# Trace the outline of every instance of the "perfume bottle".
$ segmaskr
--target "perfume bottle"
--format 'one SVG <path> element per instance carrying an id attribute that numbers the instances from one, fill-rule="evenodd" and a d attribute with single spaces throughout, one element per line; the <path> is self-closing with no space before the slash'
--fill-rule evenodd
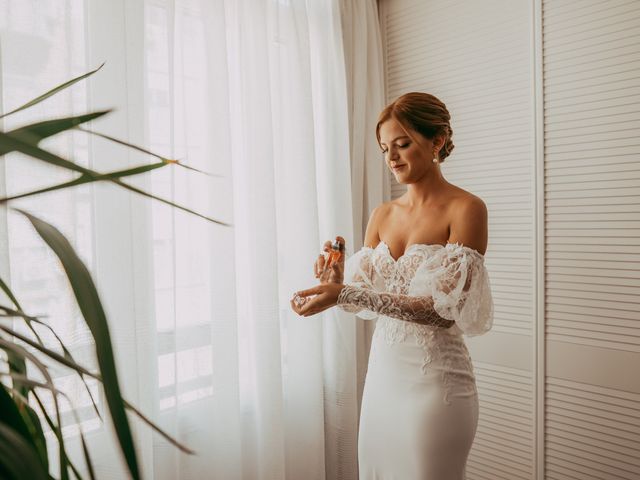
<path id="1" fill-rule="evenodd" d="M 344 245 L 337 240 L 332 244 L 330 251 L 325 255 L 326 269 L 331 269 L 335 263 L 340 261 L 344 253 Z"/>

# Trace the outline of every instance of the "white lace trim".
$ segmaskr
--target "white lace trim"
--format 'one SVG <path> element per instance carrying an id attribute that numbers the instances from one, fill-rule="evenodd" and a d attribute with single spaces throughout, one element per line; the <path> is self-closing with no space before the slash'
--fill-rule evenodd
<path id="1" fill-rule="evenodd" d="M 370 356 L 373 365 L 377 357 L 376 348 L 378 341 L 382 340 L 389 346 L 405 342 L 412 337 L 423 350 L 424 354 L 420 368 L 423 376 L 435 368 L 440 371 L 440 377 L 444 392 L 443 402 L 448 405 L 452 404 L 448 397 L 453 393 L 462 392 L 466 395 L 477 394 L 477 390 L 472 361 L 461 335 L 452 335 L 445 330 L 400 320 L 381 315 L 377 321 Z"/>
<path id="2" fill-rule="evenodd" d="M 477 394 L 472 362 L 461 335 L 473 336 L 485 333 L 492 328 L 494 310 L 488 273 L 484 264 L 484 256 L 475 250 L 458 243 L 442 245 L 414 244 L 408 247 L 404 255 L 394 261 L 386 244 L 382 241 L 376 248 L 364 247 L 346 260 L 344 284 L 375 291 L 423 298 L 430 297 L 429 307 L 441 317 L 455 321 L 454 326 L 447 329 L 394 318 L 374 310 L 352 305 L 339 305 L 345 310 L 355 313 L 361 318 L 377 321 L 372 350 L 381 339 L 389 346 L 414 338 L 424 352 L 420 371 L 425 374 L 435 368 L 441 371 L 441 380 L 445 392 L 443 402 L 450 405 L 449 395 L 460 390 L 464 395 Z M 382 309 L 373 302 L 369 308 Z M 371 350 L 372 359 L 376 359 L 376 351 Z"/>
<path id="3" fill-rule="evenodd" d="M 364 247 L 348 258 L 345 264 L 344 284 L 378 291 L 420 297 L 429 297 L 433 299 L 432 308 L 440 317 L 455 321 L 456 325 L 451 330 L 455 333 L 462 333 L 468 336 L 482 335 L 492 328 L 494 308 L 488 273 L 484 264 L 484 256 L 475 250 L 458 243 L 438 244 L 411 244 L 399 259 L 394 261 L 385 242 L 380 242 L 376 248 Z M 356 314 L 361 318 L 373 320 L 378 318 L 378 312 L 361 307 L 340 305 L 345 310 Z"/>

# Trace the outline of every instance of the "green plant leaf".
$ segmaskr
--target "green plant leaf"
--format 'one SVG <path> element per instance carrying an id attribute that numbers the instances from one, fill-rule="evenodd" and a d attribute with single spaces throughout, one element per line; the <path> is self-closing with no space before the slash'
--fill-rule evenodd
<path id="1" fill-rule="evenodd" d="M 70 283 L 78 304 L 95 342 L 97 359 L 104 382 L 104 392 L 117 435 L 130 472 L 134 479 L 140 478 L 138 463 L 130 428 L 121 396 L 107 319 L 96 289 L 88 269 L 77 255 L 71 245 L 61 232 L 52 225 L 22 210 L 15 209 L 28 218 L 38 233 L 54 252 L 62 264 Z"/>
<path id="2" fill-rule="evenodd" d="M 220 176 L 194 168 L 177 160 L 162 156 L 142 147 L 124 141 L 111 136 L 81 127 L 80 125 L 111 112 L 112 110 L 104 110 L 77 116 L 48 120 L 31 124 L 6 132 L 6 134 L 30 144 L 37 146 L 42 139 L 47 138 L 63 131 L 75 129 L 94 135 L 149 155 L 159 159 L 166 164 L 174 164 L 180 167 L 212 177 L 220 177 Z M 3 155 L 11 151 L 9 146 L 3 147 L 0 143 L 0 155 Z"/>
<path id="3" fill-rule="evenodd" d="M 32 442 L 29 430 L 12 398 L 4 385 L 0 383 L 0 421 L 9 427 L 24 438 L 25 441 L 28 442 L 35 450 L 35 446 Z"/>
<path id="4" fill-rule="evenodd" d="M 66 130 L 74 129 L 76 126 L 102 116 L 112 111 L 106 110 L 104 111 L 99 111 L 77 116 L 68 117 L 43 121 L 31 124 L 6 132 L 6 135 L 20 140 L 26 143 L 36 146 L 44 139 Z M 10 152 L 11 148 L 10 145 L 4 145 L 0 142 L 0 156 Z"/>
<path id="5" fill-rule="evenodd" d="M 68 480 L 68 474 L 67 469 L 68 465 L 64 443 L 64 438 L 62 434 L 62 428 L 60 412 L 56 393 L 56 389 L 51 377 L 47 368 L 35 355 L 16 343 L 4 339 L 0 337 L 0 348 L 7 351 L 11 350 L 22 357 L 29 360 L 39 369 L 43 376 L 47 385 L 54 394 L 53 401 L 59 428 L 51 428 L 55 433 L 59 443 L 60 469 L 61 480 Z M 18 332 L 13 332 L 9 329 L 8 333 L 22 340 L 21 335 L 15 334 Z"/>
<path id="6" fill-rule="evenodd" d="M 150 164 L 110 173 L 100 174 L 94 177 L 83 174 L 79 177 L 73 180 L 49 187 L 34 191 L 16 195 L 10 197 L 0 198 L 0 204 L 10 201 L 35 195 L 79 185 L 96 181 L 109 180 L 116 179 L 122 176 L 128 176 L 142 173 L 166 166 L 166 163 L 159 162 L 159 163 Z"/>
<path id="7" fill-rule="evenodd" d="M 0 315 L 1 316 L 22 317 L 36 337 L 40 345 L 44 347 L 44 344 L 37 334 L 31 323 L 32 322 L 41 325 L 49 330 L 58 342 L 63 351 L 64 357 L 74 363 L 76 363 L 71 353 L 53 328 L 36 317 L 30 316 L 20 310 L 15 310 L 0 304 L 0 310 L 7 312 L 7 314 Z M 98 408 L 95 400 L 84 377 L 84 374 L 78 372 L 79 375 L 83 383 L 94 408 L 95 413 L 101 421 L 103 420 Z"/>
<path id="8" fill-rule="evenodd" d="M 49 480 L 50 478 L 40 461 L 36 452 L 32 446 L 18 433 L 5 424 L 0 421 L 0 474 L 3 479 L 12 480 Z"/>
<path id="9" fill-rule="evenodd" d="M 5 154 L 14 151 L 18 151 L 30 156 L 44 161 L 50 164 L 82 173 L 89 173 L 91 171 L 83 167 L 72 162 L 40 148 L 30 143 L 14 137 L 3 132 L 0 132 L 0 147 Z"/>
<path id="10" fill-rule="evenodd" d="M 0 330 L 4 331 L 38 350 L 52 359 L 78 372 L 94 378 L 103 383 L 103 380 L 101 376 L 88 370 L 84 367 L 74 362 L 70 361 L 66 358 L 58 353 L 38 344 L 38 343 L 6 326 L 0 324 Z M 140 412 L 135 406 L 123 398 L 122 400 L 127 408 L 131 410 L 135 413 L 146 423 L 167 440 L 182 451 L 189 454 L 193 454 L 196 452 L 181 444 Z"/>
<path id="11" fill-rule="evenodd" d="M 26 397 L 22 396 L 15 388 L 11 390 L 13 400 L 21 415 L 29 431 L 30 438 L 35 447 L 46 470 L 49 468 L 46 442 L 39 418 L 35 411 L 31 407 Z M 11 373 L 0 372 L 1 376 L 10 376 L 14 382 L 19 375 Z M 30 384 L 34 383 L 30 379 L 24 377 L 20 379 L 21 383 Z M 35 390 L 31 389 L 32 393 L 37 396 Z"/>
<path id="12" fill-rule="evenodd" d="M 139 189 L 119 180 L 111 180 L 116 184 L 131 191 L 138 193 L 149 198 L 154 199 L 162 203 L 166 204 L 175 208 L 194 215 L 201 218 L 214 223 L 225 226 L 230 226 L 230 224 L 216 220 L 199 213 L 187 208 L 151 194 Z"/>
<path id="13" fill-rule="evenodd" d="M 22 110 L 30 107 L 40 102 L 61 91 L 91 75 L 95 73 L 103 67 L 105 63 L 102 63 L 98 68 L 75 78 L 55 87 L 52 89 L 34 99 L 15 109 L 9 112 L 2 114 L 0 114 L 0 118 L 2 118 Z"/>
<path id="14" fill-rule="evenodd" d="M 35 399 L 47 423 L 56 436 L 61 435 L 61 429 L 56 426 L 51 419 L 38 394 L 37 394 L 36 390 L 32 389 L 31 393 Z M 48 470 L 48 460 L 46 450 L 46 441 L 37 415 L 33 409 L 29 407 L 30 415 L 33 415 L 34 423 L 37 423 L 37 427 L 41 433 L 41 442 L 43 442 L 44 455 L 46 459 L 45 462 Z M 60 451 L 61 455 L 64 455 L 65 460 L 76 476 L 76 478 L 81 479 L 81 476 L 77 469 L 64 450 L 64 445 Z M 28 400 L 24 397 L 14 390 L 14 396 L 18 397 L 24 404 L 28 406 Z M 92 471 L 92 466 L 89 465 L 90 475 Z"/>
<path id="15" fill-rule="evenodd" d="M 176 159 L 171 159 L 161 156 L 141 147 L 123 141 L 113 137 L 78 126 L 76 129 L 104 138 L 111 141 L 128 147 L 153 156 L 162 160 L 168 163 L 171 163 L 183 168 L 213 177 L 223 177 L 220 175 L 214 174 L 200 170 L 185 164 Z"/>
<path id="16" fill-rule="evenodd" d="M 25 400 L 15 401 L 15 402 L 29 430 L 31 438 L 37 451 L 44 468 L 48 471 L 49 467 L 48 456 L 46 442 L 40 420 L 36 412 L 31 407 L 25 397 L 21 397 Z M 20 382 L 24 384 L 26 382 Z"/>
<path id="17" fill-rule="evenodd" d="M 15 373 L 22 374 L 26 375 L 27 371 L 26 363 L 24 359 L 16 354 L 12 351 L 6 351 L 7 355 L 7 359 L 10 371 Z M 28 386 L 24 385 L 19 382 L 15 382 L 13 385 L 20 393 L 26 396 L 28 394 L 29 390 Z"/>
<path id="18" fill-rule="evenodd" d="M 94 179 L 102 174 L 81 166 L 31 144 L 10 136 L 4 133 L 0 132 L 0 144 L 9 148 L 9 151 L 18 151 L 51 164 L 82 173 Z M 214 223 L 226 226 L 230 226 L 230 224 L 216 220 L 174 203 L 146 192 L 130 185 L 118 179 L 108 179 L 108 180 L 124 188 L 161 202 Z"/>
<path id="19" fill-rule="evenodd" d="M 87 466 L 91 479 L 95 480 L 95 474 L 93 466 L 87 446 L 85 437 L 81 427 L 81 421 L 77 414 L 76 409 L 68 395 L 61 391 L 52 392 L 52 393 L 62 395 L 69 404 L 80 434 L 81 443 Z M 32 388 L 37 387 L 49 389 L 48 385 L 26 378 L 20 378 L 19 380 L 30 385 Z M 69 463 L 77 477 L 80 477 L 79 473 L 76 468 L 70 461 Z M 29 405 L 28 404 L 26 399 L 21 398 L 22 403 Z M 33 413 L 37 420 L 37 414 Z M 14 375 L 10 376 L 15 379 Z M 40 403 L 41 409 L 43 405 Z"/>
<path id="20" fill-rule="evenodd" d="M 26 364 L 23 358 L 19 357 L 13 351 L 6 351 L 10 371 L 17 373 L 26 375 Z M 0 277 L 0 288 L 14 304 L 20 309 L 19 303 L 5 282 Z M 14 388 L 18 389 L 22 395 L 27 396 L 29 391 L 27 386 L 14 383 Z"/>
<path id="21" fill-rule="evenodd" d="M 22 309 L 16 298 L 5 282 L 0 278 L 0 289 L 2 289 L 7 296 L 19 310 L 23 310 Z"/>
<path id="22" fill-rule="evenodd" d="M 33 390 L 32 392 L 45 419 L 51 430 L 55 433 L 57 437 L 62 435 L 62 428 L 55 425 L 48 414 L 45 407 L 43 403 L 37 394 Z M 64 459 L 65 464 L 69 466 L 79 480 L 81 476 L 77 469 L 71 460 L 66 453 L 66 451 L 62 446 L 59 451 L 61 460 Z M 68 478 L 68 474 L 65 469 L 65 478 Z"/>
<path id="23" fill-rule="evenodd" d="M 177 161 L 168 158 L 152 152 L 142 147 L 129 143 L 108 135 L 91 130 L 78 126 L 77 125 L 76 129 L 105 139 L 122 145 L 152 156 L 157 158 L 167 163 L 176 163 Z"/>

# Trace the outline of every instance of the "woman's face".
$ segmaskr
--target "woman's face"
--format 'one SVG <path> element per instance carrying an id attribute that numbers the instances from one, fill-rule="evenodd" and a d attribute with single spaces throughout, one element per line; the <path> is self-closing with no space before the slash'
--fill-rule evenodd
<path id="1" fill-rule="evenodd" d="M 411 131 L 411 135 L 420 143 L 417 143 L 408 136 L 400 123 L 395 118 L 391 118 L 380 125 L 380 145 L 385 157 L 385 162 L 394 174 L 396 179 L 400 183 L 412 183 L 418 180 L 431 168 L 438 168 L 433 161 L 434 143 L 417 132 Z"/>

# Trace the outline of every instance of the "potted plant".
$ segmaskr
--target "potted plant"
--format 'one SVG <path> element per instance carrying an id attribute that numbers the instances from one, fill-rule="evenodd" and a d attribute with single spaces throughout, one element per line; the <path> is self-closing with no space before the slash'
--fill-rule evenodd
<path id="1" fill-rule="evenodd" d="M 53 432 L 59 445 L 60 480 L 68 479 L 71 471 L 78 478 L 83 478 L 65 449 L 58 398 L 67 396 L 57 389 L 43 359 L 47 359 L 74 371 L 82 379 L 97 415 L 102 419 L 97 406 L 85 379 L 89 377 L 97 380 L 103 384 L 109 415 L 113 423 L 120 447 L 132 478 L 141 478 L 134 444 L 126 412 L 130 411 L 182 451 L 189 454 L 195 453 L 180 443 L 159 427 L 122 396 L 117 374 L 107 318 L 89 271 L 69 242 L 56 227 L 22 209 L 15 209 L 27 218 L 37 233 L 52 250 L 61 262 L 82 315 L 92 336 L 98 364 L 98 371 L 93 371 L 78 363 L 55 331 L 41 318 L 30 315 L 25 311 L 7 283 L 0 278 L 0 287 L 12 304 L 6 305 L 0 304 L 0 347 L 6 354 L 0 385 L 0 478 L 14 479 L 50 479 L 47 447 L 40 416 Z M 82 125 L 109 113 L 109 110 L 92 112 L 83 115 L 47 120 L 27 125 L 7 132 L 0 130 L 0 157 L 11 152 L 20 152 L 44 162 L 76 172 L 79 176 L 73 180 L 15 196 L 0 198 L 0 204 L 5 205 L 12 200 L 92 182 L 106 181 L 195 215 L 214 223 L 229 225 L 200 214 L 123 182 L 123 178 L 168 166 L 195 169 L 112 137 L 85 129 Z M 153 156 L 159 161 L 122 170 L 105 173 L 96 172 L 39 147 L 43 139 L 71 129 L 80 129 Z M 97 72 L 104 64 L 96 69 L 58 86 L 14 110 L 0 115 L 0 119 L 36 104 Z M 60 344 L 59 352 L 45 345 L 33 325 L 48 329 Z M 82 430 L 80 439 L 88 473 L 91 479 L 95 478 L 91 457 Z M 51 392 L 53 400 L 53 411 L 48 411 L 39 393 L 44 389 Z M 31 336 L 18 331 L 13 323 L 16 319 L 28 326 Z"/>

